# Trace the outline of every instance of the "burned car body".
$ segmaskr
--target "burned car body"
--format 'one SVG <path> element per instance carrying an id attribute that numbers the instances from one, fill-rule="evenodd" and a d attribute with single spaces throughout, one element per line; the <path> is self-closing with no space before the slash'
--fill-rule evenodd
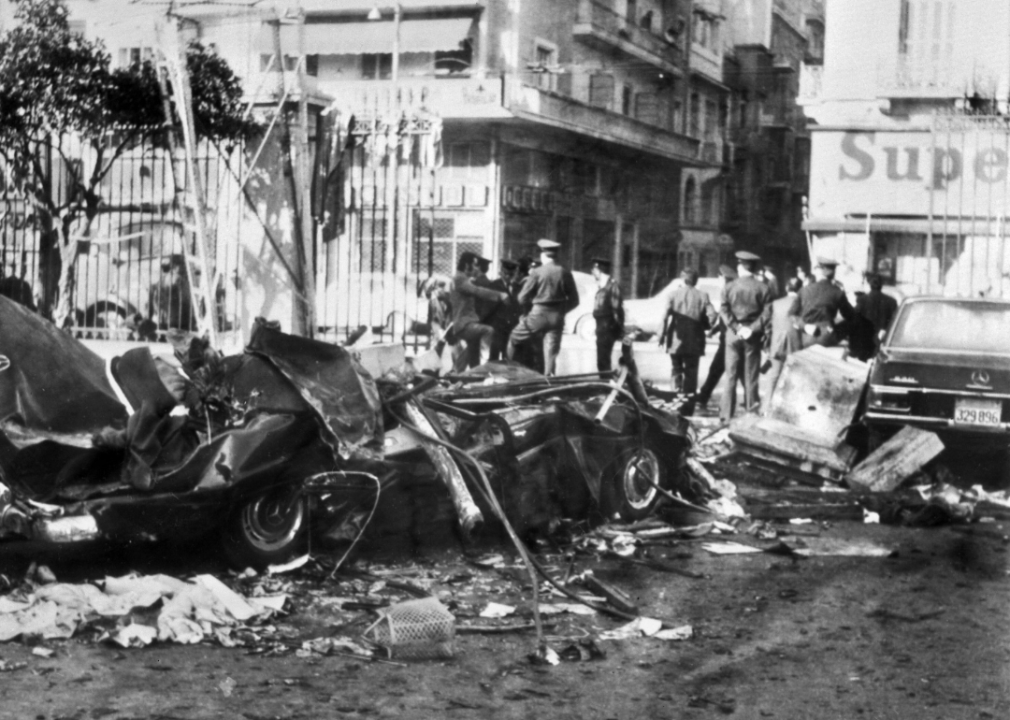
<path id="1" fill-rule="evenodd" d="M 594 378 L 549 379 L 513 365 L 490 364 L 463 378 L 438 379 L 417 374 L 409 365 L 391 377 L 372 378 L 346 348 L 285 334 L 259 321 L 243 354 L 224 357 L 191 335 L 175 351 L 182 370 L 153 357 L 147 347 L 132 349 L 107 365 L 75 340 L 16 304 L 0 297 L 0 423 L 0 539 L 49 542 L 220 539 L 232 564 L 261 566 L 286 560 L 303 546 L 311 516 L 323 517 L 312 529 L 333 528 L 374 501 L 373 514 L 395 484 L 415 476 L 436 478 L 452 497 L 462 525 L 466 497 L 476 497 L 472 515 L 495 521 L 500 506 L 511 523 L 525 531 L 548 529 L 557 518 L 617 514 L 631 520 L 649 513 L 663 488 L 676 486 L 689 442 L 684 420 L 652 407 L 639 386 L 636 394 Z M 364 488 L 350 480 L 364 475 L 375 483 Z"/>
<path id="2" fill-rule="evenodd" d="M 976 440 L 1005 442 L 1010 431 L 1010 302 L 991 300 L 930 297 L 918 297 L 905 300 L 899 308 L 871 369 L 865 419 L 872 431 L 885 434 L 903 425 L 913 425 L 955 437 L 959 443 Z"/>
<path id="3" fill-rule="evenodd" d="M 381 406 L 375 384 L 343 348 L 285 335 L 266 324 L 257 324 L 245 354 L 223 358 L 211 352 L 189 364 L 189 378 L 175 377 L 144 348 L 130 351 L 113 363 L 108 375 L 103 361 L 54 326 L 0 297 L 0 340 L 5 358 L 0 405 L 0 480 L 6 488 L 0 508 L 0 532 L 12 538 L 59 542 L 100 539 L 124 542 L 141 539 L 194 540 L 219 534 L 235 564 L 261 564 L 282 559 L 292 552 L 303 534 L 307 508 L 303 482 L 320 473 L 341 471 L 358 458 L 368 460 L 381 446 Z"/>

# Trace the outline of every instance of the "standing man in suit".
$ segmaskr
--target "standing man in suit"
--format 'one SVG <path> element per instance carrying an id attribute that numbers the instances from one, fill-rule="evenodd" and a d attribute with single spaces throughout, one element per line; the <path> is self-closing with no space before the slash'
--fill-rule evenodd
<path id="1" fill-rule="evenodd" d="M 536 243 L 540 249 L 540 265 L 531 270 L 518 296 L 520 307 L 530 303 L 531 309 L 521 319 L 510 335 L 507 353 L 508 360 L 514 360 L 517 347 L 537 342 L 542 343 L 544 362 L 544 374 L 550 377 L 555 374 L 556 359 L 560 348 L 565 315 L 579 304 L 578 293 L 573 276 L 556 261 L 560 243 L 547 239 L 541 239 Z"/>
<path id="2" fill-rule="evenodd" d="M 614 344 L 624 335 L 624 314 L 623 299 L 619 284 L 608 274 L 611 266 L 610 261 L 604 258 L 593 258 L 591 272 L 597 284 L 593 313 L 596 329 L 597 368 L 599 372 L 610 372 L 612 368 L 612 356 Z"/>
<path id="3" fill-rule="evenodd" d="M 743 360 L 744 401 L 746 411 L 756 411 L 760 403 L 758 384 L 759 380 L 760 357 L 764 334 L 769 329 L 772 306 L 772 294 L 768 286 L 755 277 L 760 260 L 759 256 L 746 251 L 736 252 L 738 261 L 737 272 L 739 278 L 723 290 L 720 315 L 727 328 L 726 335 L 726 372 L 724 389 L 720 411 L 720 419 L 727 424 L 734 415 L 736 403 L 736 385 L 740 372 L 740 360 Z"/>
<path id="4" fill-rule="evenodd" d="M 707 294 L 697 289 L 698 273 L 692 269 L 686 269 L 680 274 L 684 284 L 670 295 L 659 345 L 665 347 L 671 359 L 672 371 L 672 391 L 689 396 L 680 412 L 684 415 L 693 415 L 700 357 L 705 353 L 706 330 L 715 327 L 718 321 L 718 316 Z"/>
<path id="5" fill-rule="evenodd" d="M 817 260 L 817 268 L 820 278 L 816 281 L 802 288 L 794 300 L 790 313 L 793 325 L 789 338 L 789 352 L 795 352 L 816 344 L 827 347 L 839 345 L 840 339 L 835 328 L 835 320 L 840 311 L 845 320 L 852 322 L 855 317 L 855 313 L 845 293 L 834 281 L 837 262 L 820 256 Z"/>

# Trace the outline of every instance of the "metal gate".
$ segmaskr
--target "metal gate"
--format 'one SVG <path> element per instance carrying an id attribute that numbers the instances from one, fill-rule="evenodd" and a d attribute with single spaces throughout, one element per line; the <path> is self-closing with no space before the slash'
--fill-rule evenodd
<path id="1" fill-rule="evenodd" d="M 927 291 L 946 295 L 1010 297 L 1010 254 L 1006 249 L 1008 208 L 1010 204 L 1010 182 L 1007 178 L 1010 160 L 1010 118 L 1003 116 L 939 115 L 934 117 L 931 130 L 933 176 L 930 182 L 929 213 L 924 251 Z"/>
<path id="2" fill-rule="evenodd" d="M 483 238 L 474 249 L 456 235 L 457 219 L 438 214 L 436 170 L 441 161 L 441 120 L 421 111 L 403 115 L 374 104 L 369 113 L 333 113 L 324 147 L 336 148 L 325 204 L 327 216 L 323 220 L 322 242 L 317 246 L 315 322 L 321 338 L 338 342 L 367 331 L 382 341 L 401 341 L 415 348 L 428 344 L 430 329 L 426 290 L 434 281 L 451 279 L 457 255 L 464 249 L 483 250 Z"/>

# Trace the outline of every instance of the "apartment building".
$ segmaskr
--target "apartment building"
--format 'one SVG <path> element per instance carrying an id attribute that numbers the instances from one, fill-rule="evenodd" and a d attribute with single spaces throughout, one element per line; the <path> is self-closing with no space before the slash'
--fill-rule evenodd
<path id="1" fill-rule="evenodd" d="M 809 83 L 802 93 L 806 113 L 813 118 L 811 184 L 807 230 L 811 233 L 815 252 L 836 256 L 856 281 L 862 272 L 874 271 L 909 292 L 1006 296 L 1010 290 L 1005 227 L 1008 204 L 1007 163 L 1010 140 L 1006 118 L 1010 61 L 1010 6 L 997 0 L 827 0 L 823 70 L 805 73 Z"/>

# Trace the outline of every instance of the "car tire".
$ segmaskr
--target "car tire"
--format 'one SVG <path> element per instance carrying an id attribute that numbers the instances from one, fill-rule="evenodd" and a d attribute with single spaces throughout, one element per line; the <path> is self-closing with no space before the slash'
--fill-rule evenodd
<path id="1" fill-rule="evenodd" d="M 616 515 L 626 522 L 632 522 L 643 519 L 651 514 L 661 494 L 657 486 L 663 487 L 666 477 L 666 470 L 662 456 L 647 441 L 644 447 L 637 447 L 624 452 L 619 455 L 611 473 L 604 475 L 604 480 L 601 490 L 601 508 L 606 517 L 611 518 Z"/>
<path id="2" fill-rule="evenodd" d="M 575 334 L 580 338 L 586 340 L 595 340 L 596 334 L 596 323 L 595 318 L 591 315 L 587 314 L 578 320 L 575 327 Z"/>
<path id="3" fill-rule="evenodd" d="M 242 569 L 248 567 L 259 568 L 288 561 L 298 553 L 305 544 L 308 528 L 306 500 L 297 488 L 286 486 L 269 489 L 242 500 L 235 508 L 225 528 L 223 535 L 223 545 L 226 557 L 235 568 Z"/>

